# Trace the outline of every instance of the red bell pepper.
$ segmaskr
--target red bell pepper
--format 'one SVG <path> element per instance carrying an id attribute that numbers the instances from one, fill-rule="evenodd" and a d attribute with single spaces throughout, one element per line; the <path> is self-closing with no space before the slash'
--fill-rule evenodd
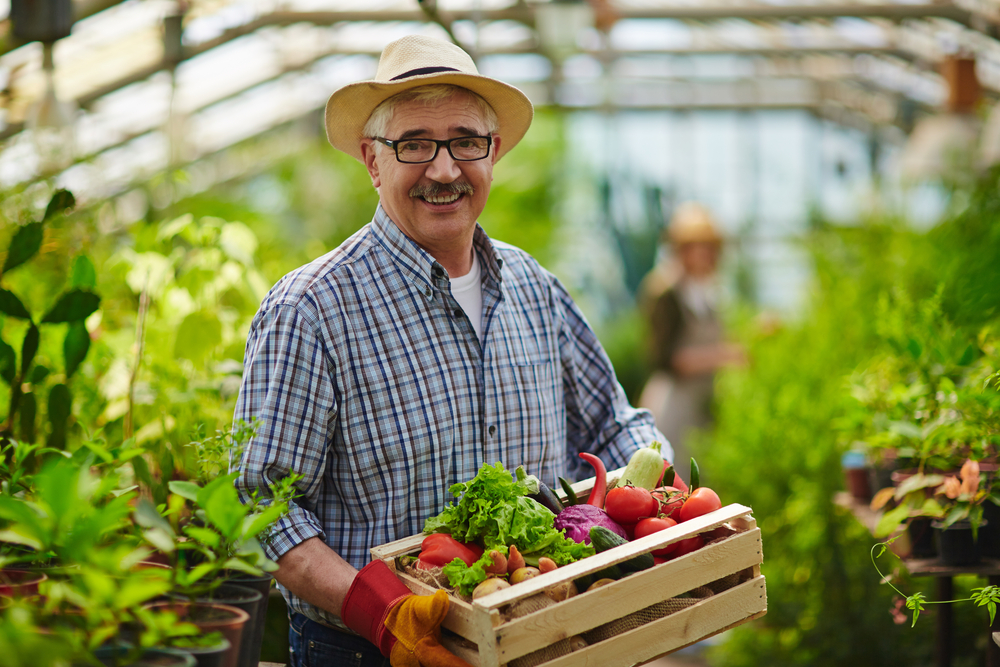
<path id="1" fill-rule="evenodd" d="M 582 452 L 578 455 L 593 466 L 595 471 L 595 483 L 586 503 L 603 509 L 605 501 L 607 486 L 607 478 L 605 465 L 599 457 L 587 452 Z"/>
<path id="2" fill-rule="evenodd" d="M 425 538 L 421 544 L 421 551 L 417 559 L 422 563 L 433 567 L 442 567 L 450 563 L 457 557 L 470 566 L 478 560 L 483 555 L 483 548 L 475 544 L 468 544 L 457 541 L 452 536 L 445 533 L 433 533 Z"/>

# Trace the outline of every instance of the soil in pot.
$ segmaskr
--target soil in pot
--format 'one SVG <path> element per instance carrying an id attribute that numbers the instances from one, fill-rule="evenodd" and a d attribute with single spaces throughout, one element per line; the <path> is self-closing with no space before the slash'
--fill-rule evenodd
<path id="1" fill-rule="evenodd" d="M 944 529 L 939 521 L 932 524 L 936 531 L 939 557 L 943 565 L 954 566 L 963 566 L 977 564 L 981 559 L 981 551 L 979 542 L 973 539 L 971 522 L 966 521 L 959 521 Z M 980 524 L 980 532 L 986 522 Z"/>
<path id="2" fill-rule="evenodd" d="M 180 650 L 164 648 L 149 648 L 144 650 L 137 661 L 127 663 L 132 667 L 198 667 L 195 658 L 188 653 Z M 110 667 L 116 667 L 121 664 L 128 654 L 130 648 L 126 646 L 104 646 L 94 651 L 94 656 L 103 665 Z"/>
<path id="3" fill-rule="evenodd" d="M 222 667 L 228 651 L 231 647 L 229 641 L 222 637 L 218 643 L 210 646 L 175 646 L 174 649 L 188 653 L 195 659 L 196 667 Z"/>

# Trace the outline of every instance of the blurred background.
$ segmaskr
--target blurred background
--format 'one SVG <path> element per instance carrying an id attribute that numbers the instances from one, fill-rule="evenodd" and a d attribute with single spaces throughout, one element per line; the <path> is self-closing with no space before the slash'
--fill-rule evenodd
<path id="1" fill-rule="evenodd" d="M 0 0 L 0 248 L 10 265 L 17 231 L 45 219 L 38 255 L 18 270 L 0 274 L 0 286 L 33 313 L 44 313 L 64 290 L 84 289 L 100 296 L 100 307 L 80 323 L 31 325 L 7 301 L 0 304 L 0 432 L 70 451 L 95 441 L 114 443 L 131 437 L 148 450 L 154 478 L 185 478 L 199 464 L 186 444 L 231 423 L 248 325 L 264 293 L 285 273 L 334 247 L 371 219 L 377 200 L 363 167 L 326 144 L 321 112 L 333 89 L 372 76 L 385 43 L 415 33 L 455 40 L 474 57 L 481 72 L 522 88 L 536 105 L 536 119 L 522 143 L 499 163 L 482 224 L 491 236 L 527 249 L 568 286 L 602 339 L 628 395 L 638 404 L 656 367 L 656 326 L 642 295 L 657 267 L 678 267 L 680 245 L 670 240 L 668 226 L 683 202 L 700 202 L 718 236 L 711 305 L 738 359 L 717 366 L 710 418 L 683 441 L 723 500 L 752 506 L 763 535 L 770 612 L 705 649 L 701 658 L 714 665 L 921 665 L 934 663 L 934 611 L 914 628 L 898 619 L 898 595 L 880 582 L 869 556 L 872 533 L 833 498 L 844 489 L 843 454 L 857 451 L 871 465 L 891 455 L 920 462 L 995 456 L 1000 431 L 995 388 L 987 379 L 1000 368 L 997 335 L 1000 295 L 1000 197 L 995 163 L 1000 161 L 1000 4 L 994 0 L 893 1 L 773 0 Z M 990 619 L 972 605 L 956 605 L 952 665 L 983 664 Z M 933 580 L 898 572 L 896 582 L 909 593 L 933 590 Z M 62 189 L 74 195 L 70 213 L 54 215 L 49 203 Z M 984 581 L 968 575 L 955 580 L 958 596 Z M 26 339 L 36 336 L 33 371 L 23 361 Z M 270 658 L 282 661 L 279 629 Z M 946 422 L 950 431 L 932 436 L 928 427 Z"/>

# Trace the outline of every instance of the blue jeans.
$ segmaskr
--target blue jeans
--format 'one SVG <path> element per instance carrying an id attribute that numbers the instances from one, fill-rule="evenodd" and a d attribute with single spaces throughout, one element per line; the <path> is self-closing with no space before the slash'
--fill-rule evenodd
<path id="1" fill-rule="evenodd" d="M 338 630 L 311 620 L 301 614 L 292 612 L 289 619 L 290 667 L 390 667 L 390 661 L 383 656 L 375 645 L 359 636 Z"/>

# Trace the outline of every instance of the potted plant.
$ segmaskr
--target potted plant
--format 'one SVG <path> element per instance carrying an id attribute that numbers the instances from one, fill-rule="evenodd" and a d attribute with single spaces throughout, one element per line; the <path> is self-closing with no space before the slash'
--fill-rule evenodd
<path id="1" fill-rule="evenodd" d="M 170 493 L 166 504 L 158 508 L 146 499 L 139 500 L 135 513 L 135 520 L 147 542 L 167 555 L 171 566 L 172 592 L 193 601 L 211 600 L 216 590 L 236 572 L 258 578 L 278 566 L 265 556 L 260 539 L 266 539 L 272 525 L 288 512 L 288 501 L 294 493 L 294 477 L 274 486 L 267 500 L 254 498 L 246 505 L 240 502 L 234 483 L 237 473 L 217 476 L 202 486 L 192 481 L 174 480 L 169 483 Z M 249 589 L 245 599 L 259 600 L 250 604 L 255 615 L 246 629 L 253 636 L 242 647 L 239 638 L 230 638 L 233 653 L 242 655 L 241 663 L 252 664 L 259 654 L 264 612 L 261 593 Z"/>
<path id="2" fill-rule="evenodd" d="M 978 562 L 980 557 L 979 541 L 980 527 L 984 525 L 984 506 L 988 503 L 1000 506 L 1000 496 L 996 492 L 996 473 L 982 475 L 978 462 L 969 459 L 963 465 L 958 475 L 945 475 L 942 483 L 935 491 L 936 496 L 941 499 L 942 514 L 934 525 L 938 532 L 939 551 L 942 562 L 948 565 L 965 565 Z"/>

